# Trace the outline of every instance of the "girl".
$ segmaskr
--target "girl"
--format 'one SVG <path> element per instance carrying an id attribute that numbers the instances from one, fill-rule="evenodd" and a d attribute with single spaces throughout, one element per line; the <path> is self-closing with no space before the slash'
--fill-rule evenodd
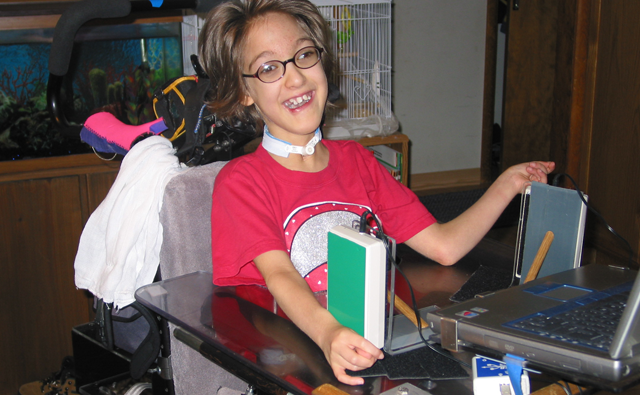
<path id="1" fill-rule="evenodd" d="M 349 224 L 368 209 L 378 217 L 388 235 L 443 265 L 451 265 L 471 250 L 490 228 L 509 202 L 531 181 L 546 182 L 546 175 L 555 168 L 552 162 L 533 162 L 512 167 L 502 174 L 477 203 L 455 220 L 439 225 L 413 193 L 393 178 L 365 148 L 352 141 L 324 141 L 319 129 L 327 102 L 328 88 L 327 76 L 333 73 L 327 23 L 308 0 L 233 0 L 219 6 L 208 15 L 199 40 L 200 59 L 213 87 L 208 104 L 219 117 L 229 119 L 235 117 L 247 122 L 264 122 L 263 142 L 256 152 L 233 160 L 223 168 L 216 180 L 213 196 L 212 237 L 214 283 L 218 285 L 265 284 L 287 316 L 322 349 L 338 380 L 347 384 L 362 384 L 364 379 L 347 375 L 345 369 L 357 371 L 371 366 L 384 353 L 353 331 L 340 325 L 328 311 L 319 304 L 313 292 L 326 290 L 326 232 L 336 224 Z"/>

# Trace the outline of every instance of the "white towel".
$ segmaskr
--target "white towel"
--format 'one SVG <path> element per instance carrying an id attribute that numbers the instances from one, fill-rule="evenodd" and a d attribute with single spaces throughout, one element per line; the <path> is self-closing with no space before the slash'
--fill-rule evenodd
<path id="1" fill-rule="evenodd" d="M 170 141 L 163 137 L 152 136 L 134 145 L 124 158 L 118 175 L 105 199 L 91 215 L 82 233 L 75 261 L 75 283 L 78 288 L 88 290 L 108 303 L 113 303 L 117 309 L 133 302 L 135 289 L 152 282 L 157 271 L 162 240 L 162 227 L 159 218 L 165 187 L 171 178 L 189 168 L 180 164 Z"/>

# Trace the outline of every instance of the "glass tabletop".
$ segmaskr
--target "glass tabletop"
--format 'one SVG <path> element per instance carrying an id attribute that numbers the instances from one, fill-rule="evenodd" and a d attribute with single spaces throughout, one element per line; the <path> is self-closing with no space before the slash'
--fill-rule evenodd
<path id="1" fill-rule="evenodd" d="M 292 323 L 276 305 L 273 298 L 266 288 L 258 286 L 217 287 L 213 285 L 211 273 L 197 272 L 141 287 L 136 293 L 136 300 L 216 350 L 220 350 L 272 382 L 292 393 L 310 395 L 315 388 L 328 383 L 351 395 L 382 394 L 408 382 L 422 391 L 433 394 L 472 393 L 472 380 L 391 380 L 384 376 L 366 378 L 363 386 L 349 386 L 338 382 L 319 347 Z M 402 268 L 410 279 L 419 307 L 451 304 L 450 297 L 464 284 L 475 269 L 473 265 L 468 265 L 463 262 L 452 267 L 445 267 L 406 254 Z M 397 292 L 403 300 L 410 301 L 406 287 L 396 286 Z M 319 303 L 326 305 L 326 294 L 318 294 Z M 469 361 L 472 356 L 462 352 L 459 358 Z M 403 280 L 397 279 L 396 284 Z"/>

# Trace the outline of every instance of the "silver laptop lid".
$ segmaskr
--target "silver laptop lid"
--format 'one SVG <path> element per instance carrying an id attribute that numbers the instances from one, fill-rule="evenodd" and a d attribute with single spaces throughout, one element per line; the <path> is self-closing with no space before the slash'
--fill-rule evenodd
<path id="1" fill-rule="evenodd" d="M 612 341 L 609 351 L 610 356 L 614 359 L 618 359 L 631 357 L 640 353 L 640 323 L 638 318 L 640 314 L 640 271 L 635 280 L 633 287 L 627 300 L 627 303 Z"/>
<path id="2" fill-rule="evenodd" d="M 526 276 L 547 231 L 554 232 L 554 238 L 538 276 L 542 277 L 580 266 L 586 217 L 586 207 L 575 190 L 562 188 L 534 182 L 525 189 L 522 195 L 520 215 L 514 261 L 514 285 L 520 284 L 522 276 Z"/>

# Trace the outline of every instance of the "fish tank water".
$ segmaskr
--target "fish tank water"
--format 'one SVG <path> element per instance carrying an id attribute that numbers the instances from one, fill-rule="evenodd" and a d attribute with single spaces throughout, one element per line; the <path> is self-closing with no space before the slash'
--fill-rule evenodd
<path id="1" fill-rule="evenodd" d="M 139 125 L 156 119 L 152 106 L 153 93 L 170 79 L 183 75 L 181 40 L 181 27 L 179 22 L 149 24 L 82 27 L 76 36 L 71 64 L 64 81 L 62 108 L 69 122 L 81 125 L 91 114 L 102 111 L 110 112 L 125 124 Z M 67 155 L 92 152 L 91 147 L 79 140 L 79 136 L 70 136 L 55 125 L 47 109 L 48 60 L 54 29 L 30 29 L 28 30 L 0 31 L 0 161 L 12 161 L 24 159 Z"/>

